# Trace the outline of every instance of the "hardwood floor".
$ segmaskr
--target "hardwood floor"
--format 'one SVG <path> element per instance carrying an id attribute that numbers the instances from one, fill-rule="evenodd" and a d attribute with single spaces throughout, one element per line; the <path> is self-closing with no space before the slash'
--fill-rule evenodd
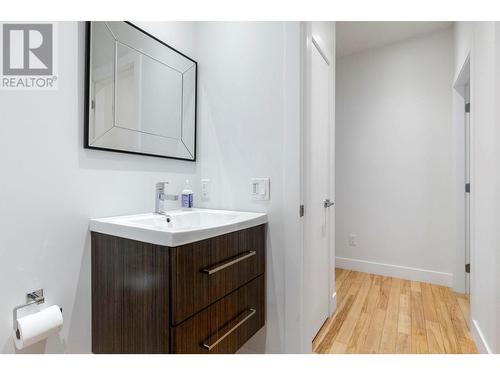
<path id="1" fill-rule="evenodd" d="M 336 269 L 337 311 L 323 326 L 313 342 L 313 348 L 316 353 L 375 353 L 460 354 L 470 354 L 477 353 L 468 325 L 469 319 L 469 305 L 468 296 L 455 293 L 449 288 L 441 286 L 341 269 Z"/>

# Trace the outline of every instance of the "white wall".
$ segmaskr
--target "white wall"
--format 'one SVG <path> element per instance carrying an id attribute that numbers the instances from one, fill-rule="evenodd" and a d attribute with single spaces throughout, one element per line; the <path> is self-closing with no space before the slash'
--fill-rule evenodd
<path id="1" fill-rule="evenodd" d="M 24 351 L 37 353 L 90 352 L 90 236 L 88 230 L 88 218 L 150 211 L 154 210 L 154 184 L 161 180 L 171 181 L 174 189 L 180 189 L 185 178 L 195 178 L 196 164 L 188 162 L 83 149 L 83 117 L 84 27 L 76 22 L 59 23 L 59 90 L 42 92 L 28 91 L 18 92 L 0 91 L 0 112 L 2 116 L 0 131 L 0 168 L 2 175 L 0 186 L 0 259 L 0 295 L 2 299 L 0 306 L 0 352 L 8 353 L 15 352 L 11 337 L 12 325 L 12 307 L 23 302 L 27 291 L 44 287 L 48 304 L 58 304 L 63 307 L 64 327 L 59 340 L 53 337 Z M 156 24 L 164 32 L 164 39 L 173 44 L 181 41 L 187 54 L 193 53 L 193 41 L 175 40 L 176 35 Z"/>
<path id="2" fill-rule="evenodd" d="M 497 319 L 500 303 L 497 286 L 499 272 L 497 247 L 498 225 L 499 221 L 497 207 L 499 197 L 497 180 L 498 170 L 497 158 L 499 141 L 497 126 L 498 117 L 495 105 L 499 103 L 495 83 L 498 72 L 498 62 L 495 58 L 498 51 L 498 40 L 496 36 L 498 24 L 493 22 L 458 22 L 455 26 L 454 35 L 455 57 L 454 72 L 457 76 L 466 56 L 470 51 L 471 67 L 471 313 L 473 334 L 480 351 L 487 352 L 498 352 L 498 343 L 500 339 Z"/>
<path id="3" fill-rule="evenodd" d="M 171 181 L 173 192 L 181 191 L 186 177 L 194 181 L 195 204 L 199 205 L 199 177 L 210 178 L 212 197 L 204 206 L 219 208 L 244 209 L 269 213 L 267 280 L 268 300 L 267 327 L 248 345 L 249 351 L 266 351 L 279 352 L 284 350 L 285 251 L 295 251 L 298 216 L 287 215 L 298 208 L 298 175 L 293 167 L 299 156 L 299 55 L 298 23 L 252 23 L 230 24 L 220 23 L 197 25 L 193 23 L 139 23 L 141 27 L 199 61 L 199 100 L 198 135 L 199 159 L 197 163 L 83 149 L 84 25 L 72 22 L 59 25 L 59 89 L 52 92 L 0 92 L 0 168 L 2 175 L 0 182 L 0 297 L 0 352 L 13 353 L 11 308 L 24 301 L 25 292 L 40 287 L 45 288 L 48 304 L 60 304 L 64 310 L 65 324 L 59 340 L 54 337 L 27 350 L 34 353 L 90 352 L 90 242 L 88 218 L 153 211 L 154 205 L 154 184 L 162 180 Z M 250 201 L 250 177 L 271 177 L 271 202 Z"/>
<path id="4" fill-rule="evenodd" d="M 341 58 L 337 60 L 336 91 L 336 242 L 337 266 L 376 272 L 451 285 L 456 249 L 456 214 L 454 152 L 454 143 L 451 116 L 451 90 L 453 75 L 453 52 L 452 29 L 441 31 Z M 348 242 L 350 234 L 356 234 L 358 245 L 352 248 Z"/>
<path id="5" fill-rule="evenodd" d="M 198 176 L 211 180 L 211 200 L 198 203 L 206 207 L 267 212 L 269 216 L 267 259 L 267 326 L 247 344 L 242 351 L 247 352 L 271 352 L 276 353 L 285 351 L 285 314 L 294 314 L 293 308 L 285 312 L 285 292 L 288 284 L 285 274 L 286 253 L 296 251 L 298 244 L 298 234 L 299 178 L 298 174 L 299 142 L 300 70 L 299 23 L 282 23 L 278 22 L 246 23 L 207 22 L 199 24 L 198 32 L 200 129 Z M 271 201 L 251 201 L 251 177 L 271 177 Z"/>

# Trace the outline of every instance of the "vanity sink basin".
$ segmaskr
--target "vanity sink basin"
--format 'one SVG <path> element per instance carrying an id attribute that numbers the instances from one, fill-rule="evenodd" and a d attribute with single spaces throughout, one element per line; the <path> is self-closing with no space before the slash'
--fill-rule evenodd
<path id="1" fill-rule="evenodd" d="M 155 213 L 113 217 L 90 220 L 90 230 L 92 231 L 148 243 L 172 247 L 194 242 L 262 224 L 267 223 L 267 215 L 262 213 L 243 212 L 206 209 L 192 209 L 188 211 L 180 210 L 167 211 L 165 215 Z"/>

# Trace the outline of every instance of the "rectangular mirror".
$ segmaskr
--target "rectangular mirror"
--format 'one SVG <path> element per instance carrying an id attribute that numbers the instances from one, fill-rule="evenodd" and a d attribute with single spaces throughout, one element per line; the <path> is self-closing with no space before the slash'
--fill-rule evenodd
<path id="1" fill-rule="evenodd" d="M 196 116 L 197 62 L 183 54 L 129 22 L 87 22 L 86 33 L 86 97 L 84 146 L 88 148 L 131 153 L 195 161 L 196 157 Z"/>

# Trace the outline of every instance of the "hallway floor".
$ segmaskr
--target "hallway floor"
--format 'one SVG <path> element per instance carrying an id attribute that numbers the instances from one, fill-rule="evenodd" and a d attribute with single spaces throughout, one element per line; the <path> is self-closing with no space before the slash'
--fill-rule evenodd
<path id="1" fill-rule="evenodd" d="M 341 269 L 336 269 L 337 311 L 324 325 L 313 342 L 313 348 L 316 353 L 422 353 L 440 354 L 453 353 L 477 353 L 468 325 L 469 307 L 468 296 L 455 293 L 449 288 L 431 284 L 417 282 Z"/>

